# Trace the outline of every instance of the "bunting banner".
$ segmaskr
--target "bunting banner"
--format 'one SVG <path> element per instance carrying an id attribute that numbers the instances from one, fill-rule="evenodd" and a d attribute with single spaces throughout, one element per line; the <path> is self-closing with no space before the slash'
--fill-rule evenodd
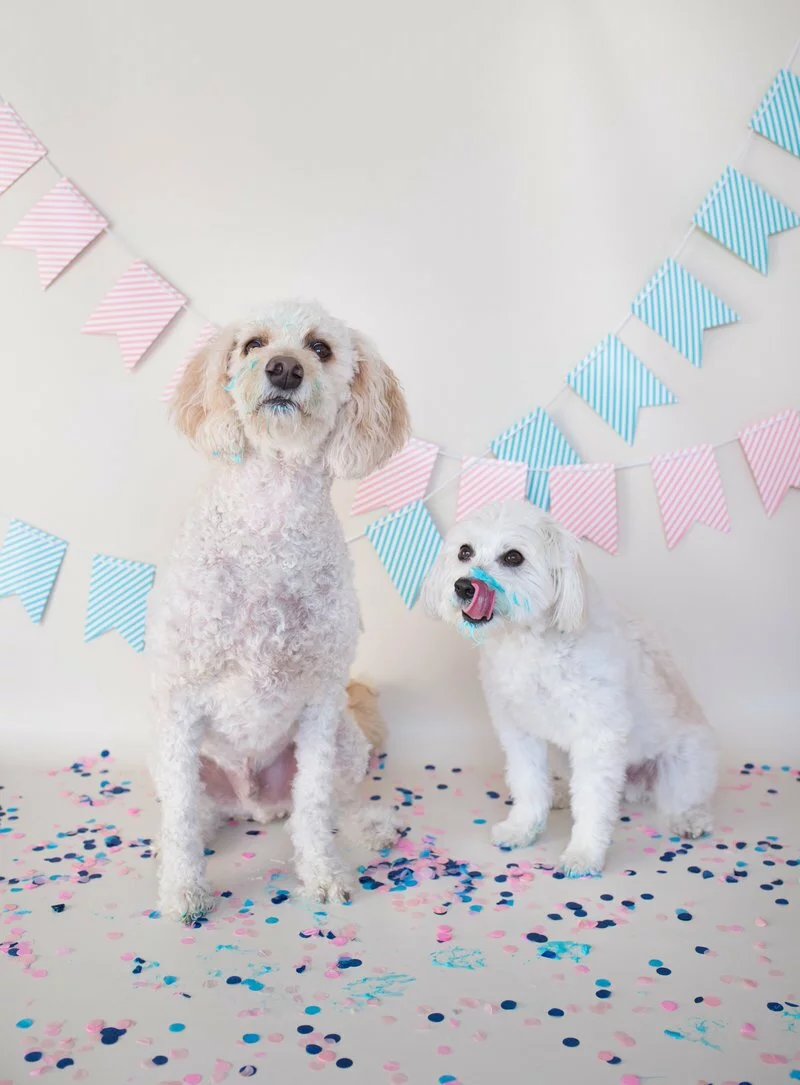
<path id="1" fill-rule="evenodd" d="M 517 423 L 502 433 L 491 442 L 491 450 L 498 459 L 526 463 L 530 470 L 527 498 L 546 511 L 550 506 L 550 495 L 548 469 L 556 465 L 578 465 L 582 460 L 543 408 L 538 408 Z"/>
<path id="2" fill-rule="evenodd" d="M 610 334 L 587 355 L 566 377 L 567 384 L 579 395 L 629 444 L 634 444 L 640 407 L 661 406 L 676 403 L 678 398 L 614 335 Z"/>
<path id="3" fill-rule="evenodd" d="M 108 228 L 108 222 L 68 179 L 62 178 L 20 221 L 2 242 L 8 246 L 36 251 L 39 277 L 43 288 L 47 288 L 89 244 Z"/>
<path id="4" fill-rule="evenodd" d="M 422 499 L 426 493 L 439 451 L 438 445 L 412 437 L 401 450 L 392 457 L 384 466 L 362 480 L 357 489 L 351 509 L 351 515 L 357 515 L 383 507 L 395 511 L 412 502 Z"/>
<path id="5" fill-rule="evenodd" d="M 29 169 L 47 155 L 47 149 L 29 129 L 11 106 L 7 104 L 0 106 L 0 194 L 4 192 Z"/>
<path id="6" fill-rule="evenodd" d="M 632 304 L 632 311 L 635 316 L 667 341 L 694 365 L 699 368 L 702 363 L 703 331 L 738 321 L 739 316 L 672 258 L 668 258 L 656 274 L 637 296 Z"/>
<path id="7" fill-rule="evenodd" d="M 97 335 L 115 334 L 118 339 L 124 363 L 128 370 L 132 370 L 187 302 L 186 297 L 174 288 L 143 261 L 137 259 L 119 280 L 82 328 L 82 333 Z"/>
<path id="8" fill-rule="evenodd" d="M 727 168 L 694 216 L 693 223 L 763 274 L 768 274 L 768 237 L 800 225 L 800 216 L 732 166 Z"/>
<path id="9" fill-rule="evenodd" d="M 208 322 L 202 328 L 185 357 L 165 387 L 161 395 L 161 402 L 171 402 L 183 375 L 191 361 L 196 355 L 210 340 L 214 336 L 218 329 L 213 323 Z"/>
<path id="10" fill-rule="evenodd" d="M 106 632 L 116 629 L 138 653 L 144 650 L 148 596 L 155 578 L 155 566 L 147 563 L 116 558 L 101 554 L 95 554 L 92 559 L 87 610 L 84 632 L 84 641 L 88 643 Z"/>
<path id="11" fill-rule="evenodd" d="M 487 459 L 478 457 L 465 457 L 462 462 L 462 470 L 459 480 L 459 486 L 455 519 L 459 521 L 470 513 L 478 510 L 490 502 L 499 501 L 520 500 L 525 498 L 527 489 L 528 471 L 527 463 L 519 462 Z"/>
<path id="12" fill-rule="evenodd" d="M 438 554 L 442 542 L 440 533 L 423 502 L 417 500 L 400 511 L 391 514 L 368 525 L 364 533 L 372 543 L 381 561 L 407 607 L 412 608 L 417 599 L 422 583 Z"/>
<path id="13" fill-rule="evenodd" d="M 579 538 L 586 538 L 612 554 L 617 553 L 618 539 L 618 527 L 615 464 L 592 463 L 578 466 L 566 466 L 554 467 L 550 472 L 551 513 L 556 521 Z"/>
<path id="14" fill-rule="evenodd" d="M 66 541 L 38 529 L 20 520 L 12 519 L 9 524 L 0 554 L 0 596 L 17 595 L 32 621 L 38 625 L 41 621 L 68 545 Z"/>
<path id="15" fill-rule="evenodd" d="M 776 77 L 770 89 L 756 111 L 750 122 L 750 126 L 753 130 L 794 155 L 800 157 L 800 77 L 783 68 Z"/>
<path id="16" fill-rule="evenodd" d="M 768 516 L 774 514 L 791 487 L 800 488 L 800 414 L 795 410 L 786 410 L 768 419 L 744 429 L 737 435 Z"/>
<path id="17" fill-rule="evenodd" d="M 723 532 L 730 532 L 729 515 L 713 447 L 707 444 L 693 448 L 654 457 L 651 461 L 651 468 L 662 518 L 668 549 L 674 548 L 695 521 Z"/>

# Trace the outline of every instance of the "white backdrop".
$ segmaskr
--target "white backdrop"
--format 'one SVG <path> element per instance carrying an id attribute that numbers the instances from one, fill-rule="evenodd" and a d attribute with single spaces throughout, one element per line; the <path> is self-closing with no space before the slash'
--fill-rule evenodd
<path id="1" fill-rule="evenodd" d="M 800 33 L 797 0 L 671 0 L 666 2 L 406 0 L 402 5 L 353 0 L 106 3 L 5 0 L 0 48 L 0 89 L 48 146 L 54 159 L 112 220 L 131 245 L 217 322 L 274 295 L 310 295 L 375 337 L 407 388 L 416 433 L 457 452 L 476 454 L 501 430 L 555 393 L 568 369 L 621 319 L 636 292 L 677 245 L 702 197 L 740 148 L 748 119 Z M 39 288 L 33 254 L 0 248 L 2 395 L 0 399 L 1 509 L 72 541 L 43 625 L 33 627 L 16 599 L 0 599 L 0 738 L 4 757 L 38 756 L 50 764 L 104 747 L 140 754 L 148 734 L 148 663 L 115 634 L 82 644 L 90 550 L 160 563 L 205 465 L 168 427 L 158 394 L 199 328 L 184 315 L 133 375 L 124 371 L 114 338 L 80 336 L 80 326 L 130 260 L 112 240 L 103 239 L 44 294 Z M 800 494 L 792 494 L 768 521 L 737 446 L 718 456 L 733 524 L 729 537 L 697 525 L 672 554 L 666 550 L 650 474 L 645 468 L 619 475 L 620 551 L 614 558 L 586 544 L 588 565 L 605 586 L 666 636 L 732 755 L 797 762 Z M 732 437 L 740 426 L 800 402 L 798 335 L 800 230 L 772 239 L 767 279 L 704 237 L 692 237 L 683 263 L 742 315 L 741 324 L 706 334 L 703 370 L 696 370 L 653 333 L 632 321 L 622 338 L 679 395 L 680 405 L 644 411 L 633 450 L 574 396 L 562 396 L 554 417 L 586 459 L 639 460 L 657 452 Z M 381 685 L 397 751 L 467 760 L 491 749 L 471 645 L 403 606 L 367 541 L 352 546 L 366 625 L 358 667 Z M 741 168 L 790 206 L 800 210 L 800 160 L 753 136 Z M 53 174 L 40 164 L 0 199 L 0 237 L 53 185 Z M 452 520 L 455 493 L 452 487 L 433 503 L 441 527 Z M 348 533 L 362 525 L 346 517 L 353 487 L 336 494 Z M 440 460 L 438 479 L 455 465 Z"/>

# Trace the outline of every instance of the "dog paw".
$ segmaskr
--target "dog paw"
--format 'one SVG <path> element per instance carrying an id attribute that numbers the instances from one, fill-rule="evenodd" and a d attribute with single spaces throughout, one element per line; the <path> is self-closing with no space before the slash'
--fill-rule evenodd
<path id="1" fill-rule="evenodd" d="M 301 879 L 305 895 L 321 903 L 334 904 L 342 904 L 350 901 L 352 893 L 352 885 L 349 879 L 341 873 L 329 872 L 306 877 Z"/>
<path id="2" fill-rule="evenodd" d="M 208 915 L 214 908 L 214 898 L 210 888 L 201 884 L 162 887 L 160 898 L 160 911 L 165 915 L 178 919 L 184 924 L 189 925 Z"/>
<path id="3" fill-rule="evenodd" d="M 578 848 L 568 847 L 562 855 L 559 861 L 560 866 L 564 874 L 569 878 L 592 877 L 600 876 L 604 866 L 604 856 Z"/>
<path id="4" fill-rule="evenodd" d="M 554 775 L 551 782 L 552 788 L 551 809 L 569 809 L 570 805 L 570 798 L 569 781 L 564 777 L 558 775 Z"/>
<path id="5" fill-rule="evenodd" d="M 379 811 L 365 818 L 362 825 L 360 834 L 364 844 L 372 850 L 379 851 L 393 847 L 403 826 L 399 818 L 391 811 Z"/>
<path id="6" fill-rule="evenodd" d="M 520 823 L 509 818 L 494 825 L 491 832 L 492 841 L 497 847 L 518 848 L 531 846 L 540 835 L 544 828 L 545 822 L 525 823 Z"/>
<path id="7" fill-rule="evenodd" d="M 713 824 L 710 812 L 704 807 L 694 807 L 682 814 L 674 817 L 670 824 L 670 834 L 677 836 L 690 839 L 696 839 L 712 832 Z"/>

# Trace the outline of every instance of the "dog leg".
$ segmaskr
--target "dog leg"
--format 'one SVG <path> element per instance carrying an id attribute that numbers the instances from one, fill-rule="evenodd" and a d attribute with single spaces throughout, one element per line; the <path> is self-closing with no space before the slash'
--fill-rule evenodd
<path id="1" fill-rule="evenodd" d="M 293 811 L 290 821 L 290 831 L 294 846 L 298 876 L 307 895 L 322 902 L 340 903 L 349 900 L 352 887 L 334 847 L 337 734 L 345 707 L 344 689 L 305 709 L 299 721 L 295 750 L 297 765 L 293 788 Z"/>
<path id="2" fill-rule="evenodd" d="M 203 831 L 207 828 L 208 811 L 204 817 L 200 806 L 204 798 L 200 777 L 199 749 L 204 721 L 191 714 L 191 706 L 185 701 L 174 705 L 171 714 L 160 725 L 158 743 L 158 782 L 162 811 L 160 850 L 159 898 L 161 911 L 190 923 L 206 915 L 213 908 L 213 897 L 206 880 Z"/>
<path id="3" fill-rule="evenodd" d="M 608 739 L 601 743 L 586 742 L 574 746 L 571 752 L 571 805 L 574 822 L 569 844 L 560 861 L 563 870 L 570 877 L 600 874 L 603 869 L 619 808 L 625 777 L 625 742 Z"/>
<path id="4" fill-rule="evenodd" d="M 495 825 L 492 830 L 492 842 L 499 846 L 512 848 L 529 846 L 535 841 L 544 829 L 551 804 L 551 787 L 548 766 L 548 752 L 547 743 L 526 733 L 507 721 L 494 722 L 506 757 L 506 778 L 513 801 L 512 811 L 505 820 Z"/>
<path id="5" fill-rule="evenodd" d="M 712 831 L 712 817 L 708 806 L 716 786 L 717 770 L 717 756 L 713 733 L 710 728 L 700 723 L 689 723 L 680 728 L 672 748 L 659 755 L 656 765 L 655 798 L 657 807 L 667 817 L 671 834 L 693 839 Z"/>
<path id="6" fill-rule="evenodd" d="M 369 768 L 370 741 L 360 724 L 353 717 L 349 711 L 343 715 L 337 735 L 337 796 L 342 829 L 352 841 L 378 851 L 392 847 L 402 826 L 401 820 L 392 809 L 378 802 L 365 801 L 361 793 L 361 787 Z"/>

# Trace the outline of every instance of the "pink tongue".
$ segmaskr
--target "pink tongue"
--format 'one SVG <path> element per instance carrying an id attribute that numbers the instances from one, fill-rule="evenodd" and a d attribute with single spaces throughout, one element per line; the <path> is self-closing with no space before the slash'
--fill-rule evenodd
<path id="1" fill-rule="evenodd" d="M 471 581 L 475 591 L 468 607 L 464 608 L 464 613 L 469 617 L 475 620 L 490 618 L 493 612 L 495 593 L 484 581 L 475 579 Z"/>

